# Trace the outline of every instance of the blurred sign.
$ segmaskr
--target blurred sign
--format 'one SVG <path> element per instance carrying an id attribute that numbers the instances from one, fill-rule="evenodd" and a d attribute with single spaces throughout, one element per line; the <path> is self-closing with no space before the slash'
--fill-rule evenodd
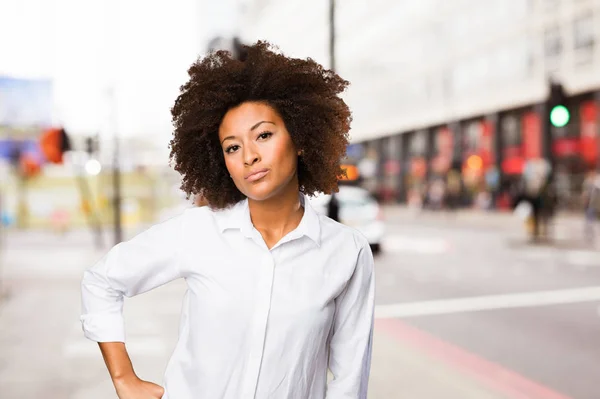
<path id="1" fill-rule="evenodd" d="M 541 138 L 542 140 L 541 121 L 539 115 L 534 112 L 528 112 L 523 117 L 522 121 L 523 127 L 524 155 L 525 159 L 537 159 L 541 157 Z"/>
<path id="2" fill-rule="evenodd" d="M 580 147 L 580 140 L 576 138 L 561 138 L 554 141 L 552 147 L 554 154 L 561 157 L 565 157 L 575 155 L 579 153 Z"/>
<path id="3" fill-rule="evenodd" d="M 583 102 L 580 109 L 581 128 L 581 151 L 583 159 L 589 164 L 594 164 L 598 159 L 600 142 L 599 141 L 598 132 L 599 128 L 598 123 L 598 105 L 593 101 Z"/>
<path id="4" fill-rule="evenodd" d="M 425 177 L 427 170 L 427 163 L 425 159 L 425 158 L 420 157 L 418 158 L 413 158 L 411 161 L 411 173 L 413 177 L 417 178 L 421 178 Z"/>
<path id="5" fill-rule="evenodd" d="M 341 175 L 340 180 L 354 181 L 354 180 L 358 179 L 359 175 L 359 172 L 357 167 L 353 165 L 341 165 L 341 169 L 345 170 L 346 174 L 345 176 Z"/>
<path id="6" fill-rule="evenodd" d="M 0 125 L 14 127 L 49 126 L 52 121 L 52 107 L 53 103 L 52 94 L 52 84 L 50 80 L 35 80 L 19 79 L 4 77 L 0 77 Z"/>
<path id="7" fill-rule="evenodd" d="M 454 142 L 452 132 L 448 127 L 442 127 L 436 132 L 435 141 L 436 156 L 432 159 L 432 168 L 435 172 L 442 173 L 446 173 L 450 168 L 454 150 Z"/>
<path id="8" fill-rule="evenodd" d="M 347 146 L 347 148 L 346 153 L 348 157 L 358 159 L 362 158 L 364 155 L 365 150 L 364 149 L 364 145 L 360 144 L 351 144 Z"/>
<path id="9" fill-rule="evenodd" d="M 0 160 L 10 161 L 13 154 L 17 150 L 34 158 L 40 163 L 45 160 L 44 156 L 41 151 L 39 144 L 36 140 L 23 140 L 19 141 L 11 140 L 0 140 Z"/>
<path id="10" fill-rule="evenodd" d="M 495 147 L 494 142 L 494 134 L 495 136 L 494 126 L 492 122 L 488 120 L 485 120 L 481 122 L 482 127 L 481 132 L 480 148 L 479 148 L 483 163 L 484 168 L 488 168 L 495 163 L 495 156 L 494 151 Z"/>

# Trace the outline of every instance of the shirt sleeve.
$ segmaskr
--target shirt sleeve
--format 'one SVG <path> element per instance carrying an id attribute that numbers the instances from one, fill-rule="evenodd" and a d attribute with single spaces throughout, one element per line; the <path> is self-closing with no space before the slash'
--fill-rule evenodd
<path id="1" fill-rule="evenodd" d="M 366 399 L 371 360 L 374 319 L 374 262 L 371 250 L 367 242 L 360 250 L 354 272 L 346 288 L 336 300 L 336 312 L 330 346 L 329 368 L 334 378 L 329 382 L 326 399 Z"/>
<path id="2" fill-rule="evenodd" d="M 125 342 L 125 333 L 122 313 L 124 296 L 130 297 L 150 290 L 181 277 L 178 262 L 178 253 L 181 240 L 183 214 L 153 226 L 130 240 L 116 245 L 100 260 L 84 272 L 82 283 L 82 313 L 81 320 L 84 333 L 88 339 L 98 342 Z"/>

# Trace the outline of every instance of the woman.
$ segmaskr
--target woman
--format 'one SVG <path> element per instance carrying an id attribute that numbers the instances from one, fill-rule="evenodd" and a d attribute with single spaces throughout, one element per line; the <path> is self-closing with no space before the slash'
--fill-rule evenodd
<path id="1" fill-rule="evenodd" d="M 210 207 L 195 207 L 114 247 L 102 260 L 85 272 L 82 284 L 83 302 L 82 324 L 87 337 L 98 343 L 120 399 L 274 398 L 279 399 L 366 398 L 371 355 L 374 299 L 373 257 L 366 239 L 359 233 L 313 211 L 306 196 L 336 191 L 351 120 L 350 111 L 339 95 L 349 83 L 311 60 L 290 59 L 272 50 L 268 43 L 260 42 L 245 49 L 244 61 L 233 59 L 227 52 L 216 52 L 195 63 L 189 70 L 190 76 L 172 110 L 175 130 L 171 145 L 171 159 L 183 178 L 182 189 L 189 195 L 203 193 Z M 184 300 L 179 339 L 166 371 L 163 387 L 140 379 L 134 371 L 126 350 L 122 313 L 123 297 L 139 294 L 181 277 L 186 279 L 188 288 Z M 327 384 L 327 368 L 334 378 Z"/>

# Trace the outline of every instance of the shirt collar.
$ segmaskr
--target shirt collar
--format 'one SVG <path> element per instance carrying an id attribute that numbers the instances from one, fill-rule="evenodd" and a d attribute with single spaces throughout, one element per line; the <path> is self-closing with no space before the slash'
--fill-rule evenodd
<path id="1" fill-rule="evenodd" d="M 239 229 L 244 236 L 251 238 L 253 234 L 254 227 L 251 220 L 248 203 L 248 199 L 244 199 L 231 207 L 226 209 L 222 210 L 216 212 L 217 222 L 221 233 L 228 229 Z M 294 237 L 306 236 L 312 240 L 320 247 L 320 223 L 319 216 L 310 204 L 306 195 L 299 193 L 299 197 L 301 204 L 304 208 L 304 213 L 300 223 L 294 232 Z"/>

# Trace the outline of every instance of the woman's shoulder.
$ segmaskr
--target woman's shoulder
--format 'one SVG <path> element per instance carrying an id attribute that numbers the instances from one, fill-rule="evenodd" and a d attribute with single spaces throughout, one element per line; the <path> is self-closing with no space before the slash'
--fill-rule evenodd
<path id="1" fill-rule="evenodd" d="M 351 248 L 356 250 L 360 250 L 365 247 L 369 246 L 367 238 L 357 229 L 334 220 L 324 215 L 319 215 L 321 228 L 321 235 L 324 240 L 332 240 L 340 245 L 342 245 L 346 248 Z"/>
<path id="2" fill-rule="evenodd" d="M 231 210 L 229 209 L 215 209 L 208 206 L 194 206 L 184 210 L 180 215 L 186 230 L 192 229 L 198 232 L 202 231 L 217 230 L 220 224 L 230 216 Z"/>

